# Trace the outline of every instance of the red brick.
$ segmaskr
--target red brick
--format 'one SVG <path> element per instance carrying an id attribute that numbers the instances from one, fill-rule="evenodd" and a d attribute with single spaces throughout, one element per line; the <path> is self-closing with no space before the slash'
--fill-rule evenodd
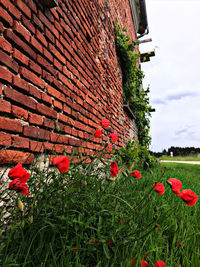
<path id="1" fill-rule="evenodd" d="M 20 107 L 13 105 L 12 106 L 12 114 L 16 117 L 20 119 L 27 120 L 28 116 L 28 111 Z"/>
<path id="2" fill-rule="evenodd" d="M 23 137 L 17 136 L 12 136 L 12 144 L 16 144 L 12 147 L 23 148 L 29 148 L 29 139 Z"/>
<path id="3" fill-rule="evenodd" d="M 68 106 L 64 104 L 64 112 L 68 113 L 69 115 L 71 112 L 71 108 Z"/>
<path id="4" fill-rule="evenodd" d="M 53 64 L 54 66 L 55 67 L 61 71 L 62 71 L 63 67 L 63 66 L 59 61 L 54 58 Z"/>
<path id="5" fill-rule="evenodd" d="M 14 60 L 8 55 L 2 51 L 0 49 L 0 63 L 1 61 L 3 65 L 4 64 L 8 67 L 12 69 L 13 71 L 18 72 L 19 67 L 17 62 Z"/>
<path id="6" fill-rule="evenodd" d="M 5 51 L 9 53 L 12 53 L 12 45 L 6 40 L 5 40 L 3 36 L 0 36 L 0 48 L 1 48 Z"/>
<path id="7" fill-rule="evenodd" d="M 43 52 L 45 57 L 52 63 L 53 61 L 53 57 L 51 53 L 45 48 L 43 48 Z"/>
<path id="8" fill-rule="evenodd" d="M 53 103 L 54 107 L 55 107 L 61 110 L 63 109 L 63 104 L 60 102 L 56 100 L 54 100 Z"/>
<path id="9" fill-rule="evenodd" d="M 55 26 L 61 34 L 62 36 L 63 32 L 63 29 L 60 24 L 61 23 L 55 20 L 54 26 L 55 24 Z"/>
<path id="10" fill-rule="evenodd" d="M 31 82 L 36 85 L 43 89 L 45 86 L 45 82 L 42 80 L 35 74 L 29 70 L 23 67 L 21 67 L 20 70 L 20 72 L 23 77 Z"/>
<path id="11" fill-rule="evenodd" d="M 29 113 L 29 117 L 28 121 L 33 124 L 39 125 L 43 125 L 43 117 L 40 115 L 32 113 Z"/>
<path id="12" fill-rule="evenodd" d="M 11 135 L 7 133 L 1 132 L 0 133 L 0 145 L 7 146 L 11 145 Z"/>
<path id="13" fill-rule="evenodd" d="M 4 29 L 3 23 L 1 21 L 0 23 L 0 33 L 3 33 Z"/>
<path id="14" fill-rule="evenodd" d="M 59 120 L 65 122 L 67 122 L 68 116 L 62 115 L 64 114 L 59 113 Z"/>
<path id="15" fill-rule="evenodd" d="M 36 36 L 39 41 L 46 47 L 47 47 L 47 42 L 45 37 L 43 33 L 41 33 L 37 28 L 36 32 Z"/>
<path id="16" fill-rule="evenodd" d="M 16 21 L 14 21 L 13 31 L 14 30 L 19 36 L 20 34 L 20 38 L 22 37 L 28 42 L 30 42 L 31 35 L 27 30 L 26 28 Z"/>
<path id="17" fill-rule="evenodd" d="M 44 26 L 40 19 L 39 19 L 37 15 L 33 14 L 32 21 L 33 19 L 33 23 L 35 23 L 36 27 L 40 29 L 42 31 L 44 31 Z"/>
<path id="18" fill-rule="evenodd" d="M 34 35 L 36 31 L 36 30 L 32 23 L 29 21 L 31 20 L 29 20 L 24 16 L 22 16 L 22 22 L 27 29 L 28 27 L 29 32 L 30 30 Z"/>
<path id="19" fill-rule="evenodd" d="M 32 70 L 38 74 L 40 74 L 41 76 L 42 72 L 42 69 L 38 64 L 31 60 L 29 62 L 29 66 L 31 70 Z"/>
<path id="20" fill-rule="evenodd" d="M 0 112 L 5 112 L 10 113 L 11 111 L 11 106 L 10 102 L 6 101 L 2 99 L 0 99 Z"/>
<path id="21" fill-rule="evenodd" d="M 45 29 L 45 36 L 53 43 L 55 43 L 55 38 L 51 32 L 46 28 Z"/>
<path id="22" fill-rule="evenodd" d="M 13 74 L 13 85 L 28 92 L 29 92 L 29 86 L 28 82 L 27 82 L 19 77 L 18 76 L 14 76 Z"/>
<path id="23" fill-rule="evenodd" d="M 52 151 L 54 147 L 54 144 L 46 142 L 43 144 L 45 150 L 47 150 Z"/>
<path id="24" fill-rule="evenodd" d="M 0 80 L 2 80 L 6 81 L 10 83 L 12 82 L 12 76 L 11 72 L 4 68 L 0 66 Z"/>
<path id="25" fill-rule="evenodd" d="M 49 140 L 50 138 L 50 132 L 46 131 L 47 130 L 42 129 L 32 126 L 24 126 L 24 132 L 23 130 L 24 136 L 26 136 L 31 137 L 44 140 Z"/>
<path id="26" fill-rule="evenodd" d="M 18 50 L 15 48 L 14 49 L 13 57 L 17 60 L 26 65 L 28 65 L 29 61 L 29 58 L 23 54 Z"/>
<path id="27" fill-rule="evenodd" d="M 29 93 L 35 97 L 35 98 L 40 99 L 41 99 L 41 94 L 40 90 L 36 87 L 30 84 L 29 85 Z"/>
<path id="28" fill-rule="evenodd" d="M 65 146 L 61 145 L 56 144 L 54 147 L 54 150 L 58 153 L 62 153 L 64 151 L 64 147 Z"/>
<path id="29" fill-rule="evenodd" d="M 30 8 L 31 8 L 33 12 L 37 13 L 37 7 L 35 3 L 34 4 L 33 0 L 26 0 L 26 2 Z"/>
<path id="30" fill-rule="evenodd" d="M 5 8 L 2 8 L 0 5 L 0 20 L 4 22 L 11 27 L 12 27 L 13 23 L 13 20 L 11 16 L 6 12 Z"/>
<path id="31" fill-rule="evenodd" d="M 73 146 L 80 146 L 81 144 L 81 140 L 70 137 L 68 137 L 69 139 L 69 144 Z"/>
<path id="32" fill-rule="evenodd" d="M 56 76 L 56 70 L 54 68 L 49 62 L 39 55 L 37 55 L 37 62 L 44 67 L 44 68 L 55 76 Z"/>
<path id="33" fill-rule="evenodd" d="M 0 0 L 0 2 L 6 9 L 8 11 L 12 14 L 15 18 L 20 19 L 21 15 L 20 11 L 9 1 L 7 0 Z"/>
<path id="34" fill-rule="evenodd" d="M 49 94 L 62 101 L 65 102 L 65 95 L 60 92 L 51 86 L 49 85 L 47 85 L 47 91 Z"/>
<path id="35" fill-rule="evenodd" d="M 61 143 L 68 144 L 68 137 L 67 136 L 54 133 L 51 133 L 50 138 L 51 142 L 57 143 Z"/>
<path id="36" fill-rule="evenodd" d="M 35 141 L 31 140 L 30 143 L 30 150 L 34 152 L 41 152 L 41 154 L 44 150 L 44 148 L 43 143 L 39 142 L 40 141 Z"/>
<path id="37" fill-rule="evenodd" d="M 58 79 L 64 83 L 66 85 L 68 85 L 70 81 L 69 80 L 68 78 L 59 72 L 58 73 Z"/>
<path id="38" fill-rule="evenodd" d="M 55 122 L 51 119 L 47 119 L 49 118 L 44 117 L 44 126 L 48 128 L 55 129 Z"/>
<path id="39" fill-rule="evenodd" d="M 77 137 L 78 135 L 78 130 L 77 130 L 73 128 L 72 127 L 71 132 L 72 135 Z"/>
<path id="40" fill-rule="evenodd" d="M 54 110 L 42 104 L 38 103 L 36 108 L 38 112 L 43 114 L 49 117 L 51 117 L 57 119 L 57 112 Z"/>
<path id="41" fill-rule="evenodd" d="M 14 0 L 15 5 L 30 19 L 31 17 L 31 11 L 29 7 L 21 0 Z"/>
<path id="42" fill-rule="evenodd" d="M 0 117 L 0 129 L 1 129 L 17 132 L 22 132 L 23 128 L 22 129 L 22 124 L 18 121 L 17 120 L 9 119 L 4 117 Z"/>
<path id="43" fill-rule="evenodd" d="M 20 151 L 12 150 L 4 150 L 0 152 L 0 163 L 1 165 L 10 164 L 15 164 L 20 163 L 25 165 L 26 164 L 30 164 L 34 159 L 34 155 L 31 153 L 25 153 Z"/>
<path id="44" fill-rule="evenodd" d="M 36 104 L 35 100 L 34 100 L 28 96 L 17 91 L 11 88 L 7 87 L 4 88 L 4 93 L 8 98 L 25 106 L 34 109 L 36 108 Z"/>
<path id="45" fill-rule="evenodd" d="M 3 86 L 0 82 L 0 95 L 2 95 L 2 86 Z"/>
<path id="46" fill-rule="evenodd" d="M 47 104 L 52 104 L 53 102 L 51 97 L 45 93 L 42 93 L 41 97 L 42 95 L 42 99 L 43 101 L 49 103 Z"/>
<path id="47" fill-rule="evenodd" d="M 36 53 L 21 39 L 16 35 L 15 36 L 14 32 L 8 29 L 6 29 L 5 32 L 5 36 L 19 47 L 20 51 L 22 50 L 23 51 L 27 53 L 31 58 L 36 59 Z"/>
<path id="48" fill-rule="evenodd" d="M 44 80 L 48 80 L 46 81 L 51 84 L 53 81 L 54 83 L 54 77 L 49 73 L 45 70 L 43 68 L 42 73 L 42 77 Z"/>
<path id="49" fill-rule="evenodd" d="M 34 48 L 40 52 L 42 55 L 43 52 L 43 48 L 41 44 L 32 36 L 31 37 L 31 41 L 30 42 Z"/>
<path id="50" fill-rule="evenodd" d="M 66 60 L 65 57 L 63 57 L 57 49 L 50 43 L 49 44 L 49 49 L 52 54 L 57 57 L 58 61 L 59 60 L 64 64 L 66 64 Z"/>

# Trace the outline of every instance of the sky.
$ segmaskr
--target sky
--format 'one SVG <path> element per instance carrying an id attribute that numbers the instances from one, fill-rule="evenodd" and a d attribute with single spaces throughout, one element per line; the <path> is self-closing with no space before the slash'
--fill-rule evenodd
<path id="1" fill-rule="evenodd" d="M 172 146 L 189 147 L 189 146 L 200 147 L 200 35 L 200 18 L 199 14 L 200 6 L 200 0 L 146 0 L 147 15 L 149 28 L 149 34 L 139 40 L 152 38 L 152 42 L 148 43 L 140 44 L 140 52 L 142 53 L 151 51 L 155 49 L 155 57 L 151 57 L 150 62 L 142 63 L 142 69 L 145 75 L 144 84 L 145 89 L 150 84 L 150 103 L 157 111 L 152 113 L 150 134 L 152 138 L 152 143 L 149 149 L 155 152 L 162 152 L 163 149 L 167 149 Z"/>

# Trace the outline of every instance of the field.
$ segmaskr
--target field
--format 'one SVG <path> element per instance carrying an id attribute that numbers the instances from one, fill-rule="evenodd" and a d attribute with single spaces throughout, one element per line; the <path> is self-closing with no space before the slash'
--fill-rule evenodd
<path id="1" fill-rule="evenodd" d="M 32 196 L 28 197 L 20 195 L 15 192 L 9 193 L 14 201 L 12 213 L 13 222 L 2 235 L 0 250 L 0 266 L 5 267 L 17 266 L 21 267 L 44 266 L 53 267 L 57 266 L 62 267 L 102 267 L 123 267 L 136 266 L 141 267 L 142 258 L 153 267 L 158 260 L 164 261 L 167 267 L 181 266 L 186 267 L 200 267 L 200 215 L 199 201 L 192 207 L 188 207 L 178 196 L 173 193 L 166 180 L 170 178 L 177 178 L 182 181 L 184 189 L 193 189 L 200 197 L 200 165 L 172 164 L 161 163 L 154 169 L 144 170 L 139 167 L 134 167 L 143 174 L 141 179 L 133 178 L 123 164 L 119 164 L 120 173 L 115 181 L 110 180 L 110 163 L 99 164 L 95 158 L 91 164 L 71 165 L 67 174 L 60 174 L 55 171 L 46 172 L 42 171 L 33 172 L 29 182 L 30 189 Z M 153 184 L 157 180 L 165 185 L 165 194 L 159 195 L 153 189 Z M 19 199 L 24 203 L 24 209 L 20 212 L 18 203 Z"/>
<path id="2" fill-rule="evenodd" d="M 181 156 L 183 157 L 179 156 L 176 156 L 172 157 L 163 155 L 161 158 L 163 159 L 161 160 L 167 160 L 182 161 L 200 161 L 200 156 L 199 154 L 195 156 Z"/>

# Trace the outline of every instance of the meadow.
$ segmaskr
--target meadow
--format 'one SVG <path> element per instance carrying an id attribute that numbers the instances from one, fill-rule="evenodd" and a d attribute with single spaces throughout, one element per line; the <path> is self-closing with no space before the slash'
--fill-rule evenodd
<path id="1" fill-rule="evenodd" d="M 173 192 L 171 187 L 167 180 L 171 178 L 179 179 L 183 185 L 183 189 L 191 189 L 200 197 L 200 165 L 174 164 L 155 162 L 154 167 L 144 169 L 138 160 L 134 163 L 127 160 L 127 155 L 136 155 L 135 148 L 127 150 L 123 149 L 121 154 L 111 149 L 111 145 L 106 144 L 95 155 L 77 154 L 71 155 L 70 161 L 66 155 L 56 156 L 50 160 L 51 164 L 42 169 L 38 168 L 37 161 L 28 168 L 23 167 L 19 164 L 8 173 L 8 181 L 1 186 L 0 197 L 1 201 L 0 266 L 5 267 L 42 267 L 46 266 L 51 267 L 87 267 L 118 267 L 138 266 L 173 267 L 200 267 L 200 232 L 199 217 L 200 211 L 199 202 L 187 206 L 183 199 Z M 153 186 L 156 181 L 163 184 L 160 193 Z M 102 136 L 98 129 L 96 137 Z M 117 134 L 111 136 L 114 142 Z M 75 155 L 77 160 L 72 160 Z M 3 216 L 9 212 L 9 216 Z M 108 152 L 110 155 L 107 159 Z"/>
<path id="2" fill-rule="evenodd" d="M 182 161 L 200 161 L 200 155 L 198 154 L 196 155 L 194 155 L 190 156 L 192 155 L 184 156 L 176 156 L 172 157 L 164 155 L 161 156 L 162 160 L 167 160 Z"/>

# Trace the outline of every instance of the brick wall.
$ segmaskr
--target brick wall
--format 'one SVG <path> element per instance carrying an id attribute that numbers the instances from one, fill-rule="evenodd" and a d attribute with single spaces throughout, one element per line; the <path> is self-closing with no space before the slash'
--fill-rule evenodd
<path id="1" fill-rule="evenodd" d="M 100 120 L 105 118 L 111 120 L 111 127 L 109 132 L 118 132 L 119 136 L 117 147 L 122 146 L 136 128 L 134 123 L 123 110 L 122 89 L 122 78 L 121 71 L 116 54 L 114 29 L 117 22 L 121 27 L 126 27 L 132 39 L 136 38 L 129 4 L 129 0 L 97 0 L 93 1 L 87 0 L 60 0 L 58 7 L 49 9 L 43 7 L 39 0 L 0 0 L 0 137 L 0 147 L 11 146 L 0 153 L 0 164 L 19 162 L 30 163 L 37 152 L 47 152 L 54 148 L 59 154 L 64 150 L 70 154 L 76 146 L 83 145 L 84 152 L 91 153 L 101 147 L 104 140 L 92 138 Z M 84 141 L 90 137 L 90 141 Z M 56 124 L 60 129 L 59 133 Z"/>

